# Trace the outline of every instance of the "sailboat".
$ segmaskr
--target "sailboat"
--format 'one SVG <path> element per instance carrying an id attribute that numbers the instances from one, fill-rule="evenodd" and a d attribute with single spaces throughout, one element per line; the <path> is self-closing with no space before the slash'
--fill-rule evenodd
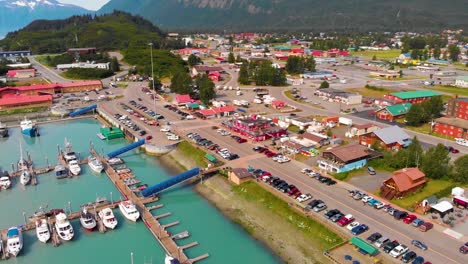
<path id="1" fill-rule="evenodd" d="M 18 162 L 17 167 L 18 165 L 18 170 L 21 172 L 20 177 L 20 182 L 22 185 L 26 185 L 30 183 L 31 179 L 31 176 L 29 172 L 28 164 L 25 159 L 24 161 L 23 155 L 22 148 L 21 140 L 20 143 L 20 159 Z"/>

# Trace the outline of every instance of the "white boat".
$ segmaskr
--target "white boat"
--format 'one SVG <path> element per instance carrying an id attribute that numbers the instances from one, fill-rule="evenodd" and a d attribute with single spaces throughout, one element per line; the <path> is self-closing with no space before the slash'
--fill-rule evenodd
<path id="1" fill-rule="evenodd" d="M 67 164 L 69 165 L 69 169 L 72 174 L 76 176 L 80 174 L 81 170 L 81 168 L 77 161 L 76 160 L 72 160 Z"/>
<path id="2" fill-rule="evenodd" d="M 108 162 L 110 165 L 116 165 L 124 163 L 123 159 L 116 157 L 111 159 L 109 159 Z"/>
<path id="3" fill-rule="evenodd" d="M 139 219 L 140 215 L 140 214 L 135 205 L 132 201 L 128 200 L 127 201 L 123 201 L 120 203 L 119 204 L 119 208 L 123 215 L 129 220 L 135 222 Z"/>
<path id="4" fill-rule="evenodd" d="M 49 240 L 51 236 L 47 222 L 45 219 L 38 219 L 36 222 L 36 234 L 39 241 L 45 243 Z"/>
<path id="5" fill-rule="evenodd" d="M 64 154 L 64 158 L 66 162 L 68 162 L 72 160 L 76 160 L 77 158 L 75 152 L 71 151 L 72 152 L 67 152 Z"/>
<path id="6" fill-rule="evenodd" d="M 20 122 L 20 125 L 22 134 L 26 135 L 27 136 L 34 137 L 39 135 L 38 132 L 37 126 L 32 121 L 25 118 L 24 120 Z"/>
<path id="7" fill-rule="evenodd" d="M 102 172 L 104 168 L 102 162 L 100 160 L 93 156 L 89 156 L 88 159 L 88 164 L 91 169 L 95 172 L 100 173 Z"/>
<path id="8" fill-rule="evenodd" d="M 8 229 L 7 234 L 7 246 L 6 251 L 10 254 L 16 257 L 19 253 L 21 250 L 23 246 L 23 239 L 21 231 L 18 227 L 12 227 Z"/>
<path id="9" fill-rule="evenodd" d="M 87 212 L 86 208 L 83 208 L 83 210 L 80 217 L 80 222 L 83 228 L 84 228 L 88 231 L 93 231 L 93 230 L 96 226 L 96 222 L 94 217 L 91 213 Z"/>
<path id="10" fill-rule="evenodd" d="M 74 231 L 72 226 L 67 218 L 66 214 L 62 213 L 60 213 L 56 215 L 56 220 L 55 227 L 59 237 L 64 240 L 68 241 L 72 239 L 74 235 Z"/>
<path id="11" fill-rule="evenodd" d="M 29 172 L 25 170 L 24 169 L 21 173 L 20 178 L 20 183 L 23 185 L 27 185 L 29 184 L 31 180 L 31 176 Z"/>
<path id="12" fill-rule="evenodd" d="M 8 129 L 6 125 L 0 122 L 0 138 L 7 137 L 8 137 Z M 0 250 L 1 252 L 1 248 Z"/>
<path id="13" fill-rule="evenodd" d="M 165 261 L 164 263 L 167 264 L 180 264 L 180 261 L 177 259 L 171 256 L 167 255 L 166 254 Z"/>
<path id="14" fill-rule="evenodd" d="M 29 170 L 27 161 L 23 159 L 22 147 L 21 140 L 20 142 L 20 159 L 18 162 L 17 166 L 19 171 L 21 172 L 20 177 L 20 183 L 23 185 L 28 185 L 31 180 L 31 176 L 28 170 Z"/>
<path id="15" fill-rule="evenodd" d="M 0 189 L 6 190 L 6 189 L 10 188 L 11 184 L 11 181 L 9 177 L 7 176 L 2 176 L 4 177 L 0 177 Z"/>
<path id="16" fill-rule="evenodd" d="M 113 213 L 112 209 L 108 208 L 104 208 L 99 212 L 99 216 L 102 220 L 105 227 L 112 229 L 116 229 L 114 228 L 116 227 L 118 222 Z"/>

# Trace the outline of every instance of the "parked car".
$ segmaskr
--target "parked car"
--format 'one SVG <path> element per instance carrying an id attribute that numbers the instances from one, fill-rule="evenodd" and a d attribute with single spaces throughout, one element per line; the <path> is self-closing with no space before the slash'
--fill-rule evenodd
<path id="1" fill-rule="evenodd" d="M 426 232 L 433 228 L 433 224 L 428 222 L 425 222 L 425 223 L 420 226 L 419 225 L 419 230 L 422 232 Z"/>
<path id="2" fill-rule="evenodd" d="M 402 258 L 402 262 L 404 263 L 408 263 L 417 257 L 417 255 L 414 251 L 410 251 L 406 253 L 405 253 Z"/>
<path id="3" fill-rule="evenodd" d="M 351 233 L 356 236 L 361 234 L 369 229 L 368 225 L 362 224 L 356 227 L 351 230 Z"/>
<path id="4" fill-rule="evenodd" d="M 339 214 L 336 214 L 331 217 L 330 216 L 330 220 L 333 222 L 336 222 L 344 216 L 345 215 L 341 213 L 337 213 Z"/>
<path id="5" fill-rule="evenodd" d="M 390 251 L 389 255 L 395 258 L 397 258 L 399 257 L 408 251 L 409 249 L 408 247 L 402 244 L 400 244 L 391 251 Z"/>
<path id="6" fill-rule="evenodd" d="M 303 194 L 299 196 L 296 200 L 299 202 L 304 202 L 312 198 L 312 196 L 309 192 L 308 194 Z"/>
<path id="7" fill-rule="evenodd" d="M 324 216 L 325 216 L 325 218 L 329 219 L 333 216 L 339 213 L 342 213 L 337 209 L 334 209 L 327 211 Z"/>
<path id="8" fill-rule="evenodd" d="M 421 256 L 419 256 L 415 258 L 412 262 L 412 264 L 423 264 L 424 262 L 424 258 Z"/>
<path id="9" fill-rule="evenodd" d="M 365 196 L 361 199 L 364 203 L 368 203 L 369 201 L 373 199 L 373 197 L 369 196 L 365 195 L 367 196 Z"/>
<path id="10" fill-rule="evenodd" d="M 367 167 L 367 170 L 370 175 L 375 175 L 376 173 L 376 172 L 373 167 Z"/>
<path id="11" fill-rule="evenodd" d="M 352 222 L 354 221 L 354 217 L 350 214 L 346 215 L 340 218 L 337 223 L 339 224 L 337 225 L 343 226 L 347 225 Z"/>
<path id="12" fill-rule="evenodd" d="M 372 234 L 366 239 L 369 241 L 372 243 L 373 243 L 382 237 L 382 235 L 380 233 L 376 232 Z"/>
<path id="13" fill-rule="evenodd" d="M 383 247 L 384 246 L 388 243 L 390 243 L 390 239 L 386 237 L 383 237 L 379 238 L 375 243 L 374 241 L 374 245 L 378 247 L 379 248 Z"/>
<path id="14" fill-rule="evenodd" d="M 459 252 L 463 254 L 468 254 L 468 242 L 466 242 L 466 243 L 462 245 L 459 249 Z"/>
<path id="15" fill-rule="evenodd" d="M 414 215 L 410 214 L 406 216 L 403 220 L 403 222 L 407 224 L 410 224 L 416 219 L 418 218 Z"/>
<path id="16" fill-rule="evenodd" d="M 368 201 L 368 205 L 373 207 L 377 204 L 381 202 L 375 199 L 370 199 L 372 200 Z"/>
<path id="17" fill-rule="evenodd" d="M 378 209 L 382 209 L 385 205 L 386 207 L 386 204 L 382 202 L 378 202 L 378 203 L 374 205 L 374 208 Z"/>
<path id="18" fill-rule="evenodd" d="M 346 226 L 346 229 L 350 231 L 354 228 L 360 225 L 360 223 L 356 221 L 355 221 L 353 222 L 352 222 Z"/>
<path id="19" fill-rule="evenodd" d="M 428 248 L 425 244 L 418 240 L 412 240 L 412 245 L 414 245 L 414 246 L 419 248 L 423 250 L 427 250 Z"/>
<path id="20" fill-rule="evenodd" d="M 408 213 L 404 211 L 395 211 L 393 215 L 396 220 L 400 220 L 406 218 L 408 215 Z"/>
<path id="21" fill-rule="evenodd" d="M 411 224 L 416 227 L 418 227 L 422 225 L 423 223 L 424 225 L 424 221 L 420 219 L 418 219 L 418 218 L 414 220 Z"/>
<path id="22" fill-rule="evenodd" d="M 390 253 L 392 250 L 398 246 L 399 246 L 399 244 L 397 240 L 395 240 L 393 241 L 388 243 L 383 247 L 383 251 L 386 253 Z"/>
<path id="23" fill-rule="evenodd" d="M 319 212 L 326 209 L 327 207 L 327 205 L 326 204 L 322 202 L 322 203 L 319 204 L 313 208 L 314 213 L 315 212 Z"/>
<path id="24" fill-rule="evenodd" d="M 311 201 L 307 204 L 306 208 L 311 209 L 312 209 L 316 206 L 321 203 L 323 203 L 323 201 L 318 199 L 315 199 Z"/>

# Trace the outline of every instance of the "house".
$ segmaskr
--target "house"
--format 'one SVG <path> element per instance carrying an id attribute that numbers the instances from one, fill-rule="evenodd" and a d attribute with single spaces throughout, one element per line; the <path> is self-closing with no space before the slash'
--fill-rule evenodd
<path id="1" fill-rule="evenodd" d="M 291 153 L 298 153 L 302 151 L 300 150 L 307 149 L 307 147 L 295 142 L 289 140 L 282 143 L 282 148 Z"/>
<path id="2" fill-rule="evenodd" d="M 276 109 L 280 109 L 286 107 L 286 103 L 284 101 L 278 100 L 274 100 L 272 101 L 271 102 L 271 106 Z"/>
<path id="3" fill-rule="evenodd" d="M 381 187 L 381 196 L 386 199 L 390 200 L 394 198 L 398 198 L 403 197 L 414 192 L 423 187 L 426 182 L 425 174 L 417 168 L 406 168 L 393 172 L 392 177 L 384 181 Z"/>
<path id="4" fill-rule="evenodd" d="M 374 131 L 378 129 L 380 129 L 380 127 L 374 124 L 370 123 L 365 123 L 367 124 L 358 125 L 354 125 L 349 131 L 347 135 L 349 137 L 360 136 Z"/>
<path id="5" fill-rule="evenodd" d="M 441 94 L 437 92 L 430 90 L 416 90 L 418 91 L 398 92 L 384 95 L 384 98 L 395 101 L 398 103 L 404 103 L 406 102 L 414 104 L 419 104 L 433 97 L 437 96 L 441 96 Z"/>
<path id="6" fill-rule="evenodd" d="M 448 101 L 447 106 L 447 110 L 446 115 L 447 116 L 435 119 L 432 129 L 435 133 L 452 137 L 459 138 L 463 138 L 468 139 L 468 98 L 458 98 L 458 97 Z"/>
<path id="7" fill-rule="evenodd" d="M 330 88 L 327 88 L 323 89 L 319 89 L 314 92 L 314 94 L 325 99 L 327 99 L 330 101 L 339 102 L 347 105 L 351 105 L 358 104 L 362 103 L 362 95 L 361 95 L 357 93 L 352 93 L 336 89 Z"/>
<path id="8" fill-rule="evenodd" d="M 374 71 L 369 73 L 370 76 L 381 77 L 381 78 L 390 79 L 395 79 L 401 76 L 400 75 L 397 71 L 392 71 L 388 70 L 390 71 L 380 72 L 374 72 Z"/>
<path id="9" fill-rule="evenodd" d="M 228 172 L 228 179 L 232 182 L 237 185 L 239 185 L 252 179 L 252 174 L 245 168 L 234 168 Z"/>
<path id="10" fill-rule="evenodd" d="M 197 76 L 199 74 L 206 74 L 208 75 L 213 72 L 223 72 L 223 68 L 218 66 L 211 66 L 199 65 L 195 65 L 192 69 L 192 74 L 193 76 Z"/>
<path id="11" fill-rule="evenodd" d="M 426 63 L 434 65 L 441 65 L 446 66 L 450 64 L 451 63 L 447 60 L 443 60 L 431 58 L 426 61 Z"/>
<path id="12" fill-rule="evenodd" d="M 188 103 L 191 103 L 193 101 L 190 96 L 189 94 L 184 94 L 182 95 L 177 95 L 176 97 L 176 101 L 177 105 L 184 105 Z"/>
<path id="13" fill-rule="evenodd" d="M 221 74 L 220 72 L 214 71 L 212 73 L 211 71 L 208 75 L 208 79 L 209 77 L 213 82 L 217 82 L 221 80 L 222 79 Z"/>
<path id="14" fill-rule="evenodd" d="M 412 104 L 410 103 L 401 103 L 403 104 L 398 104 L 387 106 L 383 108 L 376 111 L 375 112 L 376 117 L 380 119 L 385 120 L 393 121 L 400 118 L 404 117 L 408 112 L 410 109 Z"/>
<path id="15" fill-rule="evenodd" d="M 9 70 L 6 75 L 7 77 L 14 78 L 30 78 L 35 77 L 36 73 L 36 70 L 34 69 L 23 69 L 19 70 Z"/>
<path id="16" fill-rule="evenodd" d="M 322 156 L 323 158 L 317 161 L 319 168 L 333 173 L 338 173 L 345 172 L 364 167 L 367 163 L 368 159 L 372 158 L 370 151 L 367 147 L 361 145 L 353 144 L 342 146 L 337 147 L 327 150 L 323 151 Z"/>
<path id="17" fill-rule="evenodd" d="M 201 115 L 204 118 L 211 118 L 220 117 L 229 116 L 234 113 L 235 113 L 236 110 L 234 106 L 229 105 L 227 106 L 213 107 L 209 109 L 203 109 L 196 112 Z"/>
<path id="18" fill-rule="evenodd" d="M 302 78 L 307 79 L 317 79 L 330 78 L 335 76 L 335 74 L 331 71 L 319 71 L 315 72 L 304 72 L 301 76 Z"/>
<path id="19" fill-rule="evenodd" d="M 286 80 L 287 84 L 295 86 L 304 84 L 304 79 L 302 78 L 287 77 Z"/>
<path id="20" fill-rule="evenodd" d="M 63 64 L 59 64 L 55 67 L 59 70 L 63 70 L 61 71 L 67 70 L 71 68 L 93 69 L 100 69 L 109 70 L 110 68 L 110 62 L 104 63 L 95 63 L 81 62 L 77 62 L 79 63 Z"/>
<path id="21" fill-rule="evenodd" d="M 468 88 L 468 76 L 460 76 L 455 79 L 455 86 L 463 88 Z"/>
<path id="22" fill-rule="evenodd" d="M 270 119 L 266 119 L 260 118 L 255 115 L 251 115 L 253 116 L 224 121 L 226 122 L 222 123 L 229 129 L 234 131 L 255 141 L 263 141 L 272 138 L 276 138 L 286 134 L 287 133 L 286 129 L 276 126 Z"/>
<path id="23" fill-rule="evenodd" d="M 330 144 L 330 142 L 327 136 L 317 133 L 311 133 L 307 132 L 302 134 L 302 137 L 314 143 L 314 145 L 318 145 L 320 147 Z"/>
<path id="24" fill-rule="evenodd" d="M 290 124 L 294 125 L 300 128 L 300 129 L 304 129 L 310 125 L 314 124 L 316 121 L 315 119 L 308 117 L 295 117 L 297 118 L 293 118 L 289 119 Z"/>
<path id="25" fill-rule="evenodd" d="M 376 142 L 378 142 L 385 149 L 398 150 L 406 147 L 411 144 L 411 139 L 409 135 L 398 126 L 391 126 L 385 128 L 379 129 L 369 133 L 359 136 L 359 141 L 361 145 L 364 145 L 369 147 Z"/>

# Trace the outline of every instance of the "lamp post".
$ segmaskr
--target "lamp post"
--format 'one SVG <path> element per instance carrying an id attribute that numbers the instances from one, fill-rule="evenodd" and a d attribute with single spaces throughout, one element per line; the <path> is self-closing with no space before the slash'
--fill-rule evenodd
<path id="1" fill-rule="evenodd" d="M 155 86 L 154 71 L 153 58 L 153 54 L 152 50 L 153 48 L 153 44 L 152 42 L 147 44 L 150 46 L 151 64 L 152 76 L 152 80 L 153 98 L 153 105 L 154 109 L 153 109 L 156 113 L 156 97 L 155 99 L 156 95 Z"/>

